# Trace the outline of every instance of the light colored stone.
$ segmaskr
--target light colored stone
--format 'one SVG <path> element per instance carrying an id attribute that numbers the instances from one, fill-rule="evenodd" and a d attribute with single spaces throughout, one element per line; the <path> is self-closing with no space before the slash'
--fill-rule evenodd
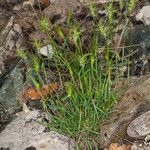
<path id="1" fill-rule="evenodd" d="M 40 49 L 40 53 L 43 55 L 49 57 L 47 58 L 52 58 L 53 52 L 53 50 L 52 45 L 48 45 L 46 46 L 45 46 Z"/>
<path id="2" fill-rule="evenodd" d="M 150 134 L 150 111 L 149 111 L 145 113 L 144 113 L 135 119 L 131 122 L 127 129 L 127 133 L 130 137 L 139 138 L 145 137 L 146 135 Z"/>
<path id="3" fill-rule="evenodd" d="M 22 7 L 22 9 L 27 10 L 31 8 L 33 6 L 34 2 L 35 1 L 30 0 L 32 1 L 27 1 L 23 2 Z"/>
<path id="4" fill-rule="evenodd" d="M 20 5 L 14 6 L 13 10 L 16 11 L 20 11 L 22 7 L 21 3 Z"/>
<path id="5" fill-rule="evenodd" d="M 18 114 L 18 118 L 16 119 L 7 126 L 0 134 L 0 149 L 1 147 L 5 148 L 9 148 L 11 150 L 24 150 L 29 147 L 33 147 L 37 149 L 35 150 L 74 150 L 73 144 L 70 138 L 64 136 L 52 131 L 48 132 L 45 132 L 45 128 L 44 125 L 39 124 L 38 122 L 42 121 L 44 118 L 48 119 L 48 117 L 43 113 L 37 110 L 33 111 L 30 111 L 26 113 L 20 112 L 22 113 Z"/>
<path id="6" fill-rule="evenodd" d="M 16 66 L 13 70 L 8 73 L 9 75 L 6 75 L 4 78 L 0 78 L 0 130 L 1 130 L 15 117 L 15 113 L 21 110 L 21 106 L 18 102 L 16 98 L 17 93 L 21 91 L 24 84 L 24 75 L 23 77 L 24 70 L 20 68 L 21 62 L 20 64 Z M 6 79 L 6 76 L 8 77 Z"/>
<path id="7" fill-rule="evenodd" d="M 150 25 L 150 5 L 146 6 L 144 6 L 136 16 L 136 20 L 138 21 L 142 21 L 145 25 Z"/>
<path id="8" fill-rule="evenodd" d="M 132 144 L 131 149 L 132 150 L 150 150 L 150 145 L 146 145 L 142 142 L 143 143 L 139 142 L 136 142 L 136 141 Z"/>

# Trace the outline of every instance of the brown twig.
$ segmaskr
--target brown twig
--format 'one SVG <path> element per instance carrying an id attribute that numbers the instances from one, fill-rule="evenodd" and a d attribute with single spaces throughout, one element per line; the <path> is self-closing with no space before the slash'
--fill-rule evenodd
<path id="1" fill-rule="evenodd" d="M 122 40 L 124 34 L 129 21 L 129 19 L 128 17 L 124 26 L 121 34 L 118 42 L 117 47 L 120 47 Z M 120 51 L 119 52 L 120 54 Z"/>

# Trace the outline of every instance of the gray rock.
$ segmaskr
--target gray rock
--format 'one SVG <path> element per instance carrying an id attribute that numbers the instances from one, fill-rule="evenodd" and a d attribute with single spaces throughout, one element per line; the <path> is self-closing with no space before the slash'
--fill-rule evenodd
<path id="1" fill-rule="evenodd" d="M 15 57 L 15 50 L 21 48 L 23 45 L 23 38 L 22 31 L 20 25 L 16 24 L 13 24 L 14 18 L 13 16 L 12 16 L 9 21 L 5 29 L 2 31 L 1 36 L 2 38 L 0 40 L 0 74 L 4 71 L 5 65 L 4 61 L 7 61 L 8 58 Z"/>
<path id="2" fill-rule="evenodd" d="M 45 132 L 45 126 L 36 122 L 40 122 L 45 118 L 47 118 L 48 119 L 46 115 L 37 110 L 35 111 L 30 111 L 26 113 L 21 112 L 19 115 L 17 119 L 16 119 L 7 126 L 0 134 L 0 148 L 8 148 L 11 150 L 23 150 L 31 148 L 37 150 L 72 150 L 74 149 L 72 141 L 68 138 L 64 136 L 52 131 L 48 132 Z"/>
<path id="3" fill-rule="evenodd" d="M 138 117 L 130 123 L 127 129 L 127 133 L 130 137 L 139 138 L 145 137 L 146 135 L 150 134 L 150 111 L 149 111 L 145 113 L 144 113 Z"/>
<path id="4" fill-rule="evenodd" d="M 6 6 L 7 3 L 11 5 L 16 5 L 21 3 L 25 1 L 26 0 L 1 0 L 0 3 L 1 4 L 5 4 Z"/>
<path id="5" fill-rule="evenodd" d="M 10 122 L 12 118 L 14 118 L 16 112 L 18 112 L 21 108 L 21 106 L 16 99 L 16 96 L 18 92 L 22 89 L 24 81 L 23 72 L 23 68 L 19 68 L 21 67 L 18 65 L 10 72 L 10 75 L 8 75 L 7 79 L 2 79 L 5 80 L 5 81 L 1 88 L 0 89 L 0 130 L 2 130 L 5 125 Z"/>
<path id="6" fill-rule="evenodd" d="M 52 45 L 49 45 L 45 46 L 40 49 L 40 53 L 43 55 L 49 57 L 47 58 L 52 58 L 54 51 L 53 53 L 53 49 Z"/>
<path id="7" fill-rule="evenodd" d="M 136 141 L 132 144 L 131 149 L 132 150 L 150 150 L 150 145 L 148 144 L 143 143 L 145 142 L 140 142 Z"/>
<path id="8" fill-rule="evenodd" d="M 117 104 L 115 106 L 112 111 L 112 112 L 108 118 L 108 122 L 107 120 L 106 123 L 101 126 L 100 135 L 98 139 L 98 141 L 100 141 L 102 147 L 106 147 L 111 143 L 115 143 L 127 138 L 128 137 L 126 131 L 128 126 L 134 118 L 136 118 L 140 114 L 144 112 L 147 112 L 150 108 L 150 74 L 144 77 L 138 78 L 133 82 L 133 84 L 126 92 L 124 91 L 122 95 L 120 97 Z"/>
<path id="9" fill-rule="evenodd" d="M 45 8 L 43 12 L 46 17 L 49 18 L 53 17 L 55 15 L 60 15 L 61 17 L 65 17 L 68 11 L 73 11 L 79 6 L 81 6 L 80 2 L 77 0 L 71 0 L 73 1 L 68 0 L 64 1 L 65 0 L 56 0 L 52 1 L 50 5 L 46 8 Z"/>
<path id="10" fill-rule="evenodd" d="M 138 21 L 142 21 L 145 25 L 150 25 L 150 5 L 146 6 L 144 6 L 136 16 L 136 20 Z"/>

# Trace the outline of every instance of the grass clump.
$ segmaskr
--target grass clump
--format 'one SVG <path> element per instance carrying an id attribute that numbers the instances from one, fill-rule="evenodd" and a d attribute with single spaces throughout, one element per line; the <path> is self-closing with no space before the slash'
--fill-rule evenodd
<path id="1" fill-rule="evenodd" d="M 101 60 L 98 60 L 97 55 L 98 38 L 96 34 L 92 34 L 88 50 L 89 51 L 84 54 L 78 42 L 80 42 L 79 37 L 74 38 L 76 43 L 76 47 L 74 52 L 70 54 L 69 52 L 64 54 L 57 50 L 54 57 L 56 62 L 58 71 L 60 75 L 61 82 L 63 83 L 62 88 L 63 86 L 63 95 L 58 94 L 55 98 L 50 100 L 51 102 L 50 108 L 53 112 L 57 112 L 53 114 L 55 115 L 51 115 L 52 119 L 52 123 L 48 126 L 62 133 L 65 133 L 76 140 L 81 142 L 79 138 L 85 137 L 90 138 L 90 136 L 94 134 L 98 134 L 99 127 L 101 122 L 103 118 L 107 116 L 110 109 L 114 103 L 116 99 L 115 93 L 111 88 L 111 80 L 110 76 L 111 72 L 109 59 L 108 61 L 108 67 L 105 75 L 101 70 Z M 66 78 L 61 72 L 61 66 L 62 66 L 68 76 L 68 81 Z"/>
<path id="2" fill-rule="evenodd" d="M 23 53 L 19 54 L 23 59 L 28 60 L 29 67 L 32 71 L 32 76 L 30 73 L 30 79 L 37 89 L 41 88 L 42 84 L 47 84 L 48 80 L 48 76 L 47 72 L 50 72 L 55 75 L 60 86 L 60 89 L 56 93 L 51 95 L 42 101 L 43 106 L 45 110 L 49 113 L 52 119 L 48 126 L 51 129 L 67 135 L 74 139 L 79 146 L 79 150 L 84 148 L 91 149 L 94 145 L 96 150 L 96 148 L 93 137 L 98 135 L 100 129 L 100 125 L 105 117 L 108 116 L 110 110 L 117 98 L 116 93 L 112 88 L 112 67 L 119 67 L 118 60 L 118 55 L 117 51 L 111 51 L 112 47 L 112 40 L 114 33 L 113 20 L 115 11 L 116 11 L 112 3 L 106 6 L 107 14 L 108 14 L 106 20 L 102 21 L 97 21 L 94 19 L 95 15 L 95 9 L 92 2 L 91 2 L 89 7 L 90 13 L 93 18 L 94 24 L 87 37 L 88 39 L 88 43 L 85 48 L 82 41 L 82 31 L 78 23 L 72 23 L 71 20 L 72 15 L 70 13 L 66 19 L 66 23 L 67 35 L 63 32 L 60 26 L 58 25 L 51 27 L 48 22 L 45 18 L 41 18 L 40 23 L 40 30 L 47 35 L 49 39 L 48 44 L 52 44 L 54 53 L 52 59 L 48 60 L 44 58 L 39 55 L 39 51 L 41 47 L 39 42 L 35 40 L 34 45 L 38 51 L 33 54 L 28 56 Z M 106 42 L 103 43 L 105 47 L 103 53 L 104 57 L 99 59 L 98 51 L 101 40 Z M 51 35 L 51 30 L 55 27 L 55 32 L 62 40 L 62 45 L 57 44 L 55 37 Z M 131 0 L 127 8 L 130 12 L 135 6 L 135 0 Z M 124 2 L 121 0 L 119 2 L 119 10 L 122 10 L 124 6 Z M 44 79 L 39 75 L 42 69 Z"/>

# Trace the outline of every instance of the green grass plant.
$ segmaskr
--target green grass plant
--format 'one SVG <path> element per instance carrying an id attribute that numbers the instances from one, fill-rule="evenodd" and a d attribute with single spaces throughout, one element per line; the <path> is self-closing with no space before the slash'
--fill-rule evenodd
<path id="1" fill-rule="evenodd" d="M 100 126 L 104 118 L 108 116 L 110 110 L 114 104 L 117 98 L 116 92 L 112 88 L 112 69 L 114 66 L 118 68 L 120 64 L 125 65 L 125 61 L 123 58 L 119 64 L 119 55 L 117 51 L 113 52 L 109 49 L 112 48 L 113 28 L 113 21 L 115 9 L 112 2 L 106 6 L 107 14 L 108 14 L 106 20 L 97 22 L 95 22 L 94 28 L 90 31 L 88 36 L 89 40 L 86 51 L 84 50 L 82 40 L 82 32 L 78 23 L 74 24 L 71 21 L 72 13 L 68 13 L 66 20 L 66 24 L 68 36 L 64 34 L 59 25 L 56 25 L 55 28 L 56 33 L 63 39 L 63 46 L 58 45 L 51 34 L 51 27 L 46 19 L 42 17 L 40 20 L 40 28 L 42 32 L 46 34 L 49 38 L 49 42 L 53 47 L 54 54 L 52 60 L 48 60 L 48 67 L 45 67 L 46 60 L 38 54 L 41 47 L 40 42 L 35 40 L 33 44 L 37 51 L 34 55 L 28 55 L 22 51 L 17 51 L 19 56 L 27 62 L 29 67 L 32 71 L 32 75 L 30 74 L 31 81 L 37 89 L 40 89 L 42 85 L 48 83 L 48 77 L 47 72 L 50 72 L 56 75 L 60 87 L 59 91 L 55 93 L 50 95 L 42 101 L 43 107 L 49 114 L 51 118 L 51 123 L 47 124 L 50 129 L 69 136 L 70 138 L 74 139 L 77 144 L 77 149 L 83 149 L 85 148 L 91 150 L 94 146 L 97 150 L 99 145 L 95 142 L 93 137 L 99 135 Z M 99 43 L 99 38 L 103 38 L 105 41 L 104 55 L 103 60 L 99 59 L 98 53 Z M 130 13 L 135 6 L 136 1 L 134 0 L 130 0 L 130 1 L 127 7 Z M 89 10 L 92 17 L 95 18 L 95 9 L 92 1 L 89 6 Z M 119 0 L 120 8 L 118 9 L 122 10 L 125 4 L 122 0 Z M 74 46 L 70 46 L 69 40 L 71 36 Z M 44 81 L 40 74 L 40 70 L 42 70 L 44 75 Z M 124 51 L 122 51 L 122 55 L 124 56 Z M 51 69 L 52 65 L 55 69 Z"/>

